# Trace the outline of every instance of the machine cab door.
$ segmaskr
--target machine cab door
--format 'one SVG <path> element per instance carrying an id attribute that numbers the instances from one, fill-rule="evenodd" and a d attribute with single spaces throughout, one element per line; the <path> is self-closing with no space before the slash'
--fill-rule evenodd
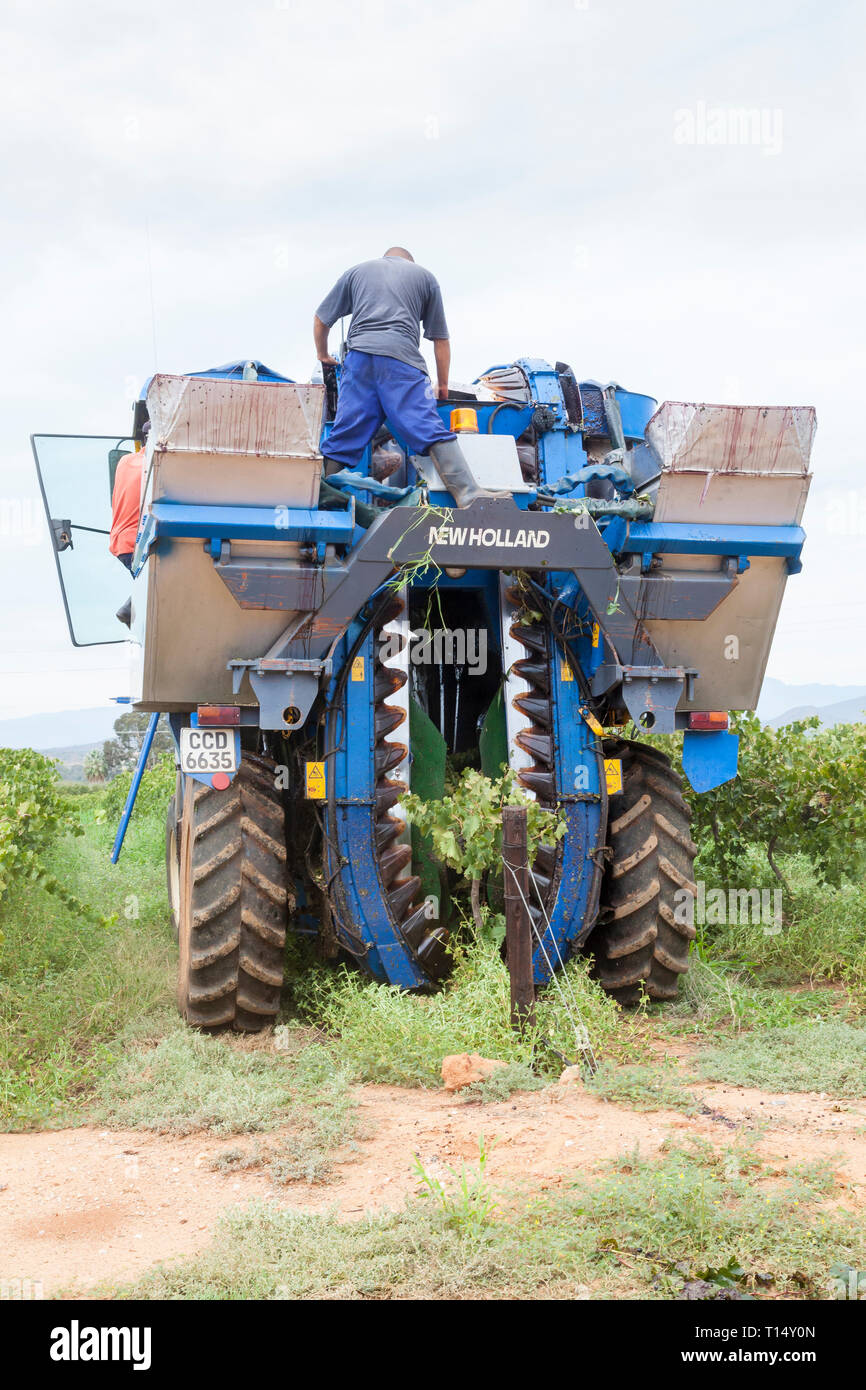
<path id="1" fill-rule="evenodd" d="M 47 434 L 30 436 L 71 638 L 76 647 L 123 642 L 129 639 L 129 630 L 115 615 L 131 594 L 132 576 L 108 549 L 112 515 L 111 498 L 118 461 L 136 448 L 128 436 L 68 436 Z"/>

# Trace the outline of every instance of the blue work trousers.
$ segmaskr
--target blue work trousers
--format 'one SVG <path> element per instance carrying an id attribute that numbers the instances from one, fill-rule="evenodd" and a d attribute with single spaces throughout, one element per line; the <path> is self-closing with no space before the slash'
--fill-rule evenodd
<path id="1" fill-rule="evenodd" d="M 344 466 L 355 467 L 378 429 L 386 419 L 394 432 L 408 447 L 410 453 L 423 454 L 436 442 L 456 437 L 442 421 L 435 407 L 435 397 L 429 377 L 421 370 L 394 358 L 350 349 L 343 364 L 336 417 L 330 434 L 322 446 L 323 456 Z"/>

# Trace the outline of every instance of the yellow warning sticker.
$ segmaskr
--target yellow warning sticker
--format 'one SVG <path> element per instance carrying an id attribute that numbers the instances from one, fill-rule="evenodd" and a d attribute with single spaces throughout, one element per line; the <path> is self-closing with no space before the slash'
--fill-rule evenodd
<path id="1" fill-rule="evenodd" d="M 561 661 L 560 676 L 562 682 L 571 682 L 574 678 L 572 669 L 570 665 L 566 660 Z"/>
<path id="2" fill-rule="evenodd" d="M 596 621 L 592 628 L 592 635 L 591 644 L 593 648 L 598 648 L 600 637 L 600 626 Z"/>
<path id="3" fill-rule="evenodd" d="M 306 799 L 325 800 L 326 792 L 325 764 L 321 762 L 306 762 Z"/>
<path id="4" fill-rule="evenodd" d="M 358 682 L 365 680 L 365 659 L 363 655 L 359 655 L 354 658 L 351 668 L 351 681 Z"/>
<path id="5" fill-rule="evenodd" d="M 621 792 L 623 787 L 622 772 L 622 763 L 621 759 L 604 759 L 605 776 L 608 796 Z"/>

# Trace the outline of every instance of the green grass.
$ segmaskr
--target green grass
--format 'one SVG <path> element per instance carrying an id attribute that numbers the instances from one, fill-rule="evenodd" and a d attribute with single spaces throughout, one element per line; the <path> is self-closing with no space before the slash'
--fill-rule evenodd
<path id="1" fill-rule="evenodd" d="M 783 919 L 781 932 L 766 931 L 760 923 L 706 925 L 702 932 L 713 960 L 721 958 L 746 964 L 766 984 L 789 984 L 805 980 L 824 980 L 845 983 L 862 1004 L 866 998 L 866 878 L 844 879 L 838 888 L 821 882 L 809 857 L 802 854 L 783 857 L 779 864 L 789 890 L 782 893 Z M 754 888 L 780 888 L 759 848 L 751 847 L 738 873 L 738 883 Z M 695 873 L 700 878 L 701 858 L 697 858 Z"/>
<path id="2" fill-rule="evenodd" d="M 584 960 L 569 962 L 566 983 L 546 988 L 538 997 L 536 1029 L 521 1037 L 509 1025 L 509 976 L 496 946 L 481 941 L 458 953 L 453 975 L 441 992 L 425 996 L 402 994 L 398 988 L 375 985 L 349 969 L 313 969 L 295 981 L 295 998 L 303 1016 L 340 1040 L 340 1055 L 356 1080 L 427 1086 L 439 1085 L 442 1058 L 451 1053 L 470 1052 L 554 1074 L 563 1066 L 548 1044 L 570 1059 L 576 1059 L 577 1046 L 571 1018 L 576 1007 L 596 1053 L 623 1060 L 641 1055 L 640 1031 L 588 976 Z"/>
<path id="3" fill-rule="evenodd" d="M 844 1022 L 817 1022 L 809 1024 L 767 1028 L 720 1041 L 700 1053 L 694 1066 L 703 1079 L 780 1092 L 826 1092 L 834 1097 L 866 1097 L 866 1027 L 856 1027 Z"/>
<path id="4" fill-rule="evenodd" d="M 842 1253 L 860 1249 L 865 1237 L 857 1215 L 824 1204 L 840 1195 L 824 1164 L 814 1171 L 803 1169 L 777 1182 L 750 1150 L 737 1145 L 717 1150 L 705 1142 L 693 1140 L 682 1147 L 671 1146 L 659 1160 L 644 1159 L 636 1152 L 617 1161 L 614 1174 L 600 1183 L 584 1186 L 581 1214 L 592 1218 L 605 1232 L 603 1243 L 641 1262 L 643 1278 L 652 1272 L 663 1292 L 676 1293 L 679 1277 L 701 1278 L 707 1269 L 719 1269 L 735 1259 L 754 1283 L 768 1280 L 782 1293 L 801 1291 L 818 1297 L 831 1262 Z"/>
<path id="5" fill-rule="evenodd" d="M 794 1024 L 816 1010 L 814 993 L 792 994 L 762 983 L 749 964 L 712 955 L 708 958 L 693 947 L 688 972 L 681 978 L 678 998 L 674 1003 L 652 1006 L 649 1012 L 654 1024 L 664 1032 L 708 1034 L 726 1028 L 736 1032 L 751 1029 Z M 821 1005 L 827 1005 L 826 993 Z"/>
<path id="6" fill-rule="evenodd" d="M 669 1066 L 634 1065 L 616 1066 L 604 1062 L 586 1082 L 586 1089 L 607 1101 L 621 1105 L 637 1112 L 672 1110 L 694 1115 L 700 1105 L 692 1092 L 686 1089 L 680 1076 L 674 1068 Z"/>
<path id="7" fill-rule="evenodd" d="M 203 1130 L 218 1135 L 265 1135 L 278 1128 L 290 1130 L 247 1147 L 225 1151 L 213 1164 L 222 1170 L 263 1166 L 277 1182 L 322 1181 L 330 1174 L 333 1151 L 351 1142 L 355 1132 L 355 1116 L 346 1073 L 326 1047 L 308 1041 L 301 1030 L 283 1030 L 290 1047 L 250 1046 L 231 1034 L 210 1036 L 192 1031 L 176 1021 L 154 1047 L 147 1038 L 137 1043 L 130 1041 L 111 1070 L 101 1078 L 91 1113 L 93 1121 L 113 1127 L 144 1129 L 163 1134 L 184 1135 Z"/>
<path id="8" fill-rule="evenodd" d="M 478 1163 L 473 1167 L 462 1164 L 459 1172 L 449 1167 L 450 1181 L 445 1181 L 427 1172 L 417 1154 L 414 1159 L 414 1166 L 419 1185 L 416 1194 L 421 1201 L 431 1203 L 438 1214 L 444 1217 L 448 1226 L 461 1235 L 465 1245 L 476 1245 L 485 1239 L 498 1211 L 497 1202 L 487 1179 L 486 1170 L 489 1155 L 484 1136 L 480 1136 Z"/>
<path id="9" fill-rule="evenodd" d="M 155 1269 L 132 1286 L 110 1292 L 116 1297 L 203 1299 L 462 1299 L 611 1297 L 673 1298 L 691 1281 L 736 1262 L 744 1272 L 740 1287 L 759 1296 L 826 1298 L 831 1268 L 841 1260 L 862 1267 L 866 1246 L 860 1222 L 835 1202 L 839 1195 L 825 1169 L 780 1180 L 767 1173 L 753 1155 L 735 1147 L 716 1152 L 703 1143 L 648 1159 L 637 1153 L 625 1155 L 596 1179 L 578 1178 L 556 1197 L 525 1198 L 492 1192 L 482 1164 L 453 1177 L 446 1189 L 432 1192 L 421 1173 L 419 1194 L 401 1211 L 346 1221 L 331 1215 L 311 1215 L 258 1204 L 226 1214 L 217 1227 L 211 1248 L 192 1262 Z"/>
<path id="10" fill-rule="evenodd" d="M 270 1050 L 248 1049 L 230 1034 L 212 1036 L 186 1028 L 179 1020 L 165 1023 L 167 1033 L 153 1046 L 149 1040 L 127 1046 L 113 1067 L 100 1081 L 93 1114 L 98 1123 L 183 1136 L 201 1129 L 222 1135 L 265 1131 L 285 1121 L 297 1090 L 309 1091 L 308 1080 L 318 1083 L 335 1068 L 321 1047 L 311 1047 L 291 1057 Z"/>
<path id="11" fill-rule="evenodd" d="M 114 1041 L 131 1018 L 148 1019 L 171 999 L 174 949 L 165 898 L 162 821 L 151 816 L 133 820 L 118 867 L 110 865 L 109 853 L 115 827 L 102 814 L 100 794 L 76 798 L 86 835 L 61 839 L 47 857 L 49 867 L 80 899 L 114 921 L 103 927 L 62 905 L 57 899 L 33 884 L 12 885 L 0 904 L 0 1046 L 0 1126 L 10 1129 L 53 1126 L 78 1120 L 100 1076 L 112 1065 Z"/>

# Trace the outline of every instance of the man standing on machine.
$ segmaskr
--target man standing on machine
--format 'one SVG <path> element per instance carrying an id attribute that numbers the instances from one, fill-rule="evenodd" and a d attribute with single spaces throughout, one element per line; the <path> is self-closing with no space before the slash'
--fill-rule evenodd
<path id="1" fill-rule="evenodd" d="M 450 364 L 450 343 L 440 288 L 431 272 L 416 264 L 409 250 L 393 246 L 380 258 L 359 264 L 344 273 L 320 305 L 314 319 L 314 339 L 319 362 L 337 365 L 328 351 L 328 330 L 341 316 L 351 316 L 335 421 L 323 448 L 325 476 L 356 465 L 385 418 L 405 441 L 411 454 L 429 454 L 445 487 L 460 509 L 481 497 L 508 496 L 479 488 L 454 433 L 445 426 L 435 407 L 436 398 L 447 399 Z M 433 341 L 438 383 L 435 395 L 419 346 L 421 325 L 427 338 Z"/>

